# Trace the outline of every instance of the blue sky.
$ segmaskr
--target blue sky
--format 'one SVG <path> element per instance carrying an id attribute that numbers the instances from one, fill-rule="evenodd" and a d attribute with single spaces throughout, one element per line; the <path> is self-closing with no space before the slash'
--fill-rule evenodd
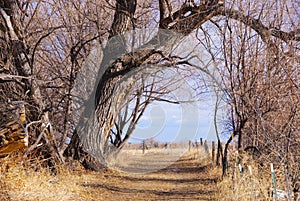
<path id="1" fill-rule="evenodd" d="M 163 102 L 155 102 L 150 105 L 146 110 L 144 114 L 140 120 L 136 128 L 129 141 L 132 142 L 137 142 L 154 137 L 154 139 L 163 142 L 171 142 L 175 141 L 178 142 L 191 140 L 195 141 L 197 138 L 198 142 L 201 136 L 204 139 L 211 140 L 215 140 L 215 133 L 213 125 L 213 105 L 212 101 L 210 97 L 204 101 L 200 101 L 191 103 L 178 104 L 174 104 Z"/>
<path id="2" fill-rule="evenodd" d="M 198 93 L 193 88 L 198 88 L 205 79 L 211 79 L 198 69 L 196 68 L 191 71 L 195 75 L 184 79 L 172 86 L 175 90 L 171 90 L 178 101 L 190 101 L 196 98 L 198 101 L 178 105 L 165 102 L 154 102 L 145 111 L 130 139 L 130 142 L 138 142 L 153 137 L 157 140 L 164 142 L 182 141 L 195 140 L 199 141 L 200 137 L 211 141 L 216 139 L 213 121 L 214 107 L 215 101 L 212 94 L 207 93 L 199 97 L 194 93 Z M 178 55 L 183 58 L 189 57 L 192 58 L 189 62 L 206 70 L 212 72 L 214 71 L 214 67 L 211 62 L 211 58 L 201 46 L 193 43 L 190 41 L 195 41 L 194 35 L 190 37 L 187 37 L 174 49 L 173 54 Z M 165 70 L 165 74 L 173 76 L 173 79 L 177 79 L 181 76 L 176 76 Z M 205 90 L 209 91 L 210 89 Z"/>
<path id="3" fill-rule="evenodd" d="M 173 101 L 179 101 L 188 102 L 197 99 L 198 101 L 178 105 L 165 102 L 152 102 L 147 108 L 131 136 L 129 142 L 139 142 L 153 137 L 157 140 L 164 142 L 199 140 L 201 138 L 209 140 L 216 140 L 213 122 L 214 106 L 214 99 L 210 94 L 206 94 L 201 97 L 201 102 L 198 94 L 201 90 L 202 83 L 207 81 L 212 82 L 211 78 L 204 73 L 208 71 L 214 76 L 215 69 L 210 56 L 202 46 L 196 42 L 195 36 L 188 36 L 182 40 L 179 44 L 175 43 L 171 54 L 188 60 L 196 68 L 184 68 L 184 66 L 176 66 L 174 69 L 170 68 L 163 68 L 159 65 L 153 66 L 145 65 L 146 73 L 152 72 L 155 73 L 162 71 L 162 73 L 158 74 L 158 79 L 162 79 L 158 84 L 158 88 L 167 86 L 166 91 L 171 91 L 172 95 L 169 97 Z M 85 72 L 90 72 L 92 68 L 97 68 L 96 62 L 87 62 L 85 71 L 81 69 L 83 73 L 79 78 L 84 77 L 75 81 L 78 86 L 77 93 L 80 98 L 88 90 L 89 86 L 94 86 L 93 82 L 98 79 L 91 79 L 92 75 Z M 141 44 L 146 41 L 143 34 L 147 33 L 154 34 L 156 31 L 150 30 L 141 30 Z M 134 76 L 136 72 L 132 72 L 124 79 L 125 83 L 130 76 Z M 210 89 L 202 89 L 204 91 L 209 91 Z M 168 99 L 169 96 L 163 98 Z M 98 58 L 93 56 L 93 59 Z"/>

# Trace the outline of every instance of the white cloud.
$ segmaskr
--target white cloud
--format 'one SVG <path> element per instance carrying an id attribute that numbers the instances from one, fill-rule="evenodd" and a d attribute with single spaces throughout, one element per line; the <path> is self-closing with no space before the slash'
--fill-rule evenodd
<path id="1" fill-rule="evenodd" d="M 133 138 L 140 140 L 146 139 L 157 136 L 157 139 L 160 139 L 164 141 L 183 140 L 189 139 L 194 140 L 199 138 L 199 136 L 204 138 L 211 133 L 211 125 L 213 118 L 213 107 L 205 103 L 200 102 L 196 104 L 183 104 L 179 105 L 162 102 L 157 102 L 149 106 L 145 112 L 133 134 Z"/>

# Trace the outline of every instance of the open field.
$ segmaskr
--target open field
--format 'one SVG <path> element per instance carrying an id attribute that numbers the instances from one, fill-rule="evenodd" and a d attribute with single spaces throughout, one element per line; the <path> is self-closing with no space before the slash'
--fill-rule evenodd
<path id="1" fill-rule="evenodd" d="M 58 174 L 54 176 L 48 172 L 42 170 L 37 172 L 29 169 L 25 170 L 15 164 L 11 164 L 7 161 L 1 165 L 1 192 L 0 200 L 45 200 L 49 201 L 64 200 L 90 201 L 103 200 L 217 200 L 218 195 L 217 184 L 219 180 L 220 172 L 212 167 L 209 159 L 200 157 L 196 150 L 185 153 L 182 157 L 178 156 L 179 150 L 170 152 L 166 151 L 150 150 L 143 154 L 139 151 L 128 150 L 122 153 L 114 164 L 117 169 L 110 168 L 102 172 L 94 172 L 86 171 L 78 167 L 72 170 L 65 167 L 58 168 Z M 154 168 L 157 166 L 161 167 L 161 169 Z"/>

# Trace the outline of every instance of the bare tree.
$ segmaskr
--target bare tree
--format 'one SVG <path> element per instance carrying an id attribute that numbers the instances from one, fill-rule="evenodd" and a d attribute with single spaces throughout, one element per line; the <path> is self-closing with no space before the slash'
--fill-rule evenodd
<path id="1" fill-rule="evenodd" d="M 170 46 L 185 36 L 195 36 L 195 44 L 201 44 L 211 56 L 218 75 L 214 85 L 225 94 L 221 97 L 227 105 L 228 113 L 227 126 L 229 133 L 223 152 L 223 167 L 225 173 L 228 147 L 234 138 L 238 138 L 238 148 L 242 150 L 252 146 L 265 154 L 271 160 L 286 164 L 286 184 L 293 180 L 290 175 L 297 172 L 299 161 L 299 76 L 298 66 L 299 60 L 299 40 L 300 42 L 298 3 L 291 1 L 264 1 L 259 3 L 255 1 L 176 1 L 161 0 L 157 2 L 148 1 L 140 2 L 135 0 L 129 1 L 122 0 L 114 2 L 89 0 L 73 1 L 28 1 L 7 0 L 0 2 L 0 47 L 0 103 L 9 104 L 24 100 L 27 117 L 26 125 L 30 125 L 31 138 L 29 144 L 28 154 L 41 153 L 51 153 L 57 162 L 63 160 L 61 153 L 65 147 L 64 142 L 67 137 L 72 137 L 71 143 L 65 151 L 66 155 L 78 159 L 88 167 L 95 169 L 100 165 L 87 151 L 87 147 L 99 153 L 98 158 L 103 157 L 106 144 L 112 134 L 111 131 L 114 125 L 120 126 L 122 121 L 113 98 L 122 79 L 143 65 L 152 64 L 158 60 L 168 68 L 173 61 L 185 68 L 195 66 L 204 71 L 213 79 L 214 75 L 203 68 L 190 63 L 188 58 L 170 57 Z M 79 119 L 79 126 L 92 121 L 96 129 L 85 130 L 84 126 L 74 129 L 75 121 L 72 117 L 72 90 L 80 68 L 94 48 L 103 45 L 103 57 L 99 63 L 101 71 L 95 73 L 100 80 L 96 80 L 94 88 L 90 93 L 89 104 L 94 107 L 84 111 Z M 125 32 L 146 26 L 166 29 L 156 33 L 147 43 L 133 51 L 128 51 L 123 44 Z M 139 104 L 140 113 L 132 114 L 131 121 L 136 123 L 148 98 L 153 98 L 147 91 L 151 84 L 136 89 L 129 100 L 140 101 L 145 104 Z M 114 143 L 119 146 L 128 139 L 125 133 L 115 133 Z M 81 142 L 78 133 L 86 133 L 85 141 Z M 4 117 L 11 116 L 9 110 L 3 110 Z M 126 109 L 126 101 L 122 105 Z"/>

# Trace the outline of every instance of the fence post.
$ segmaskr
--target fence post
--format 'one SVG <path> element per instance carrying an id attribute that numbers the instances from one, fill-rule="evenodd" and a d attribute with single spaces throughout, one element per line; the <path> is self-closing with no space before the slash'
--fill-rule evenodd
<path id="1" fill-rule="evenodd" d="M 146 149 L 145 141 L 144 139 L 142 143 L 144 144 L 142 144 L 143 154 L 145 153 L 145 147 Z"/>
<path id="2" fill-rule="evenodd" d="M 273 200 L 276 201 L 277 200 L 277 196 L 276 183 L 275 175 L 273 165 L 271 162 L 270 166 L 272 179 L 273 187 Z"/>
<path id="3" fill-rule="evenodd" d="M 254 197 L 253 185 L 253 181 L 252 174 L 253 176 L 252 171 L 252 167 L 250 166 L 248 166 L 250 178 L 251 188 L 251 192 L 252 200 L 256 200 L 256 194 Z"/>
<path id="4" fill-rule="evenodd" d="M 195 140 L 195 145 L 198 153 L 199 144 L 197 140 Z"/>
<path id="5" fill-rule="evenodd" d="M 243 173 L 243 168 L 241 164 L 240 163 L 238 164 L 240 175 L 244 174 Z"/>
<path id="6" fill-rule="evenodd" d="M 207 141 L 205 139 L 204 143 L 204 147 L 206 154 L 209 154 L 209 148 L 207 144 Z"/>
<path id="7" fill-rule="evenodd" d="M 215 143 L 216 142 L 212 141 L 212 159 L 213 163 L 215 159 Z"/>

